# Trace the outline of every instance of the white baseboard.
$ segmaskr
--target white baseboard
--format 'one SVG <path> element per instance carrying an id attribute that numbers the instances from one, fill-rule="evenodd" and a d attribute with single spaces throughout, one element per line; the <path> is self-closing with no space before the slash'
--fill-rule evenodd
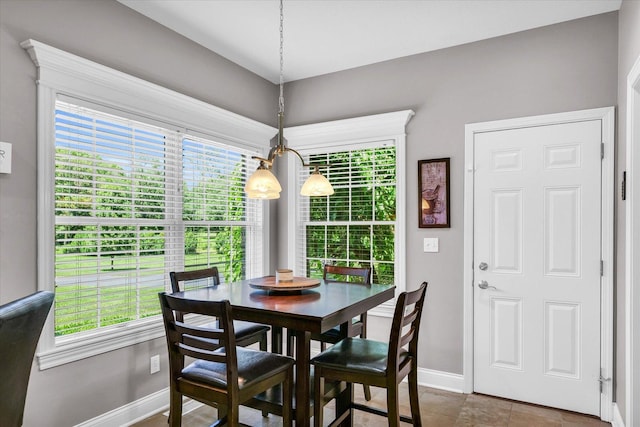
<path id="1" fill-rule="evenodd" d="M 625 427 L 623 419 L 618 406 L 614 401 L 613 406 L 613 416 L 611 421 L 612 427 Z"/>
<path id="2" fill-rule="evenodd" d="M 142 398 L 86 421 L 74 427 L 113 427 L 128 426 L 132 424 L 164 410 L 168 409 L 169 403 L 169 389 L 165 388 Z"/>
<path id="3" fill-rule="evenodd" d="M 464 387 L 464 379 L 463 375 L 434 370 L 423 368 L 418 368 L 418 381 L 419 385 L 455 392 L 459 393 L 463 393 Z"/>
<path id="4" fill-rule="evenodd" d="M 77 425 L 74 427 L 114 427 L 129 426 L 153 415 L 167 410 L 169 402 L 169 389 L 165 388 L 152 394 L 120 407 Z M 419 367 L 418 378 L 419 385 L 460 393 L 462 393 L 463 387 L 463 377 L 462 375 L 427 369 Z M 191 400 L 185 400 L 183 408 L 183 414 L 188 412 L 202 405 L 201 403 Z M 621 423 L 619 427 L 625 427 Z"/>

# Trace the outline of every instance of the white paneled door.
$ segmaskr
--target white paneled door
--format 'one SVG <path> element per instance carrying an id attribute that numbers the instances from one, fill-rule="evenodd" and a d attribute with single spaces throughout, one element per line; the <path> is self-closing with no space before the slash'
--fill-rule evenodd
<path id="1" fill-rule="evenodd" d="M 512 129 L 475 134 L 474 142 L 474 367 L 474 391 L 594 415 L 600 415 L 600 373 L 601 179 L 601 157 L 602 125 L 600 119 L 578 122 Z"/>

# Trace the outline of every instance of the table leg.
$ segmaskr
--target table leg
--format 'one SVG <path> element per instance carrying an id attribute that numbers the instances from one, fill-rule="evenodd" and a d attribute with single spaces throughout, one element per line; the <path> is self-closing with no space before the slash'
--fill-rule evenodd
<path id="1" fill-rule="evenodd" d="M 296 402 L 295 419 L 295 423 L 296 427 L 306 427 L 310 426 L 310 398 L 313 392 L 310 387 L 310 338 L 311 334 L 307 331 L 295 331 L 296 337 L 295 341 L 296 345 L 295 353 L 296 357 L 296 364 L 295 368 L 296 372 L 295 395 Z"/>
<path id="2" fill-rule="evenodd" d="M 283 354 L 283 338 L 282 327 L 278 326 L 272 326 L 271 345 L 272 353 Z"/>

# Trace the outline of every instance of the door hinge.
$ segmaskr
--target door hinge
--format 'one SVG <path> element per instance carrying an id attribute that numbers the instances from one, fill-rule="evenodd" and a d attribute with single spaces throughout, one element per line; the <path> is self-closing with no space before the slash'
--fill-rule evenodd
<path id="1" fill-rule="evenodd" d="M 600 262 L 600 275 L 601 277 L 604 276 L 604 262 L 602 259 Z"/>
<path id="2" fill-rule="evenodd" d="M 602 394 L 603 390 L 603 387 L 604 383 L 611 381 L 611 378 L 604 378 L 601 374 L 598 381 L 599 381 L 600 386 L 600 391 Z"/>
<path id="3" fill-rule="evenodd" d="M 605 147 L 604 143 L 601 143 L 601 159 L 604 159 Z"/>
<path id="4" fill-rule="evenodd" d="M 626 199 L 626 187 L 627 183 L 626 178 L 626 171 L 623 171 L 622 175 L 621 192 L 621 197 L 624 202 Z"/>

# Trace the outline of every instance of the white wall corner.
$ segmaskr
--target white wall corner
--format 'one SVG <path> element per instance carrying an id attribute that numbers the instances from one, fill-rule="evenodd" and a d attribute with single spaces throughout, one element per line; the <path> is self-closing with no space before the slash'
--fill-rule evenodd
<path id="1" fill-rule="evenodd" d="M 620 412 L 620 410 L 616 402 L 615 401 L 612 405 L 612 412 L 613 416 L 611 421 L 612 427 L 625 427 L 624 421 Z"/>

